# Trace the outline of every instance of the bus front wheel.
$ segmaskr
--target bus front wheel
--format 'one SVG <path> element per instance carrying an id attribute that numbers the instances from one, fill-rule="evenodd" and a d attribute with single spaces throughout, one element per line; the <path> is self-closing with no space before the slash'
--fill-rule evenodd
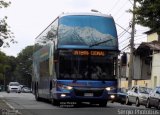
<path id="1" fill-rule="evenodd" d="M 107 106 L 107 102 L 105 100 L 104 102 L 100 102 L 99 105 L 101 107 L 106 107 Z"/>
<path id="2" fill-rule="evenodd" d="M 53 98 L 51 100 L 52 105 L 58 106 L 59 105 L 59 101 Z"/>

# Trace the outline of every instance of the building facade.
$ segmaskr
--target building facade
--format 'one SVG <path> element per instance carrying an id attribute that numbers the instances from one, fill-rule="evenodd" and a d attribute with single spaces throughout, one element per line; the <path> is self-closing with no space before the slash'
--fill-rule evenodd
<path id="1" fill-rule="evenodd" d="M 142 42 L 136 50 L 135 48 L 134 54 L 133 61 L 133 65 L 132 82 L 132 86 L 134 85 L 138 85 L 147 87 L 154 88 L 157 86 L 160 86 L 160 35 L 159 35 L 155 32 L 151 31 L 147 31 L 149 32 L 146 32 L 147 36 L 147 42 Z M 128 88 L 128 84 L 129 68 L 130 64 L 129 66 L 130 58 L 129 60 L 130 54 L 128 53 L 124 53 L 121 57 L 120 70 L 119 83 L 119 87 L 123 87 Z"/>

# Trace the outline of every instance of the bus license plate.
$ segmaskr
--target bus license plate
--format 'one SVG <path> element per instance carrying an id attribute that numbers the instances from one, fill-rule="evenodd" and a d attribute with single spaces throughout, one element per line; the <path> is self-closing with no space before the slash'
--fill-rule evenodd
<path id="1" fill-rule="evenodd" d="M 93 93 L 84 93 L 84 96 L 93 96 Z"/>

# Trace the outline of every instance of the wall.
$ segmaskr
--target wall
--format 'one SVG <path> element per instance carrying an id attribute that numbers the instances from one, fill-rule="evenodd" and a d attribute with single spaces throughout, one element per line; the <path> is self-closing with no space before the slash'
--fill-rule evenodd
<path id="1" fill-rule="evenodd" d="M 151 88 L 149 84 L 150 84 L 151 80 L 132 80 L 132 86 L 139 85 L 140 86 L 147 87 Z M 120 85 L 121 83 L 120 87 L 122 88 L 126 88 L 127 90 L 128 86 L 128 81 L 124 80 L 126 79 L 121 79 L 121 81 Z"/>
<path id="2" fill-rule="evenodd" d="M 158 54 L 154 54 L 152 60 L 152 69 L 151 80 L 151 84 L 150 84 L 152 88 L 157 87 L 155 86 L 160 86 L 160 53 L 156 53 Z"/>
<path id="3" fill-rule="evenodd" d="M 142 67 L 142 62 L 140 58 L 140 56 L 136 55 L 138 56 L 134 56 L 133 61 L 134 59 L 134 66 L 133 64 L 134 68 L 134 79 L 141 79 L 141 73 L 142 69 L 141 71 Z"/>
<path id="4" fill-rule="evenodd" d="M 137 85 L 149 87 L 152 87 L 150 86 L 151 82 L 151 75 L 148 75 L 147 71 L 148 73 L 150 70 L 150 65 L 146 64 L 143 58 L 139 58 L 141 57 L 137 55 L 133 57 L 134 63 L 134 71 L 133 76 L 134 74 L 133 79 L 135 80 L 132 80 L 132 86 Z M 121 77 L 124 77 L 120 79 L 119 82 L 119 86 L 122 87 L 128 88 L 128 80 L 127 80 L 129 72 L 129 52 L 127 55 L 127 65 L 122 67 L 121 70 Z"/>
<path id="5" fill-rule="evenodd" d="M 147 37 L 147 42 L 150 42 L 155 40 L 158 41 L 158 34 L 156 33 L 151 33 L 153 34 L 148 34 Z"/>

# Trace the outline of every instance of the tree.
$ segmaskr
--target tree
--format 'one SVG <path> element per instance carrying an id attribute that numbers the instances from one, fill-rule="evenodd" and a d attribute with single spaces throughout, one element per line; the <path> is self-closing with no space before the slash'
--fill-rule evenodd
<path id="1" fill-rule="evenodd" d="M 14 73 L 13 70 L 14 67 L 11 65 L 11 60 L 10 62 L 11 58 L 12 58 L 14 57 L 9 57 L 4 54 L 6 53 L 0 52 L 0 84 L 6 85 L 11 79 L 11 77 L 15 76 L 12 74 Z M 14 60 L 13 61 L 14 63 Z"/>
<path id="2" fill-rule="evenodd" d="M 138 4 L 134 12 L 132 10 L 132 13 L 135 13 L 136 17 L 136 23 L 146 27 L 149 27 L 151 30 L 156 32 L 160 34 L 160 0 L 135 0 L 139 3 Z"/>
<path id="3" fill-rule="evenodd" d="M 32 60 L 33 50 L 33 46 L 28 46 L 25 48 L 18 54 L 17 59 L 17 66 L 16 71 L 18 72 L 16 72 L 19 77 L 19 79 L 23 80 L 20 82 L 23 83 L 25 85 L 29 85 L 30 88 L 31 80 L 32 75 L 31 77 L 32 71 Z"/>
<path id="4" fill-rule="evenodd" d="M 2 47 L 9 47 L 10 45 L 10 43 L 17 43 L 14 39 L 13 33 L 11 31 L 9 25 L 8 26 L 6 19 L 7 21 L 7 16 L 5 16 L 5 17 L 1 19 L 1 16 L 0 19 L 0 39 L 4 42 L 4 46 Z M 0 9 L 3 8 L 7 8 L 11 3 L 12 2 L 7 2 L 4 0 L 0 0 Z"/>

